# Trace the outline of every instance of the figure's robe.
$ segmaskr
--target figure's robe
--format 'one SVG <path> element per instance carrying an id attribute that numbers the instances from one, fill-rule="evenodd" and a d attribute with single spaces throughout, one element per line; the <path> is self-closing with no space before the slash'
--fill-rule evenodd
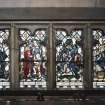
<path id="1" fill-rule="evenodd" d="M 26 50 L 24 53 L 24 62 L 23 66 L 24 76 L 26 79 L 28 77 L 30 70 L 31 72 L 32 66 L 32 54 L 30 50 Z"/>
<path id="2" fill-rule="evenodd" d="M 0 51 L 0 78 L 5 78 L 5 68 L 6 64 L 5 60 L 7 57 L 7 55 L 5 51 Z"/>

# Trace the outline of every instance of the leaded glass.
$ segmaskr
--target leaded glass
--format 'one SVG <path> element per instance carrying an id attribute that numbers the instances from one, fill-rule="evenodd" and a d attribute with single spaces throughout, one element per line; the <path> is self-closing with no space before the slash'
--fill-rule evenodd
<path id="1" fill-rule="evenodd" d="M 68 31 L 62 30 L 56 30 L 56 74 L 57 78 L 56 76 L 57 82 L 57 88 L 82 88 L 83 86 L 82 81 L 83 83 L 82 79 L 83 80 L 82 74 L 83 68 L 83 55 L 82 42 L 81 44 L 82 40 L 82 30 L 80 29 L 77 30 L 75 29 L 73 30 L 69 33 L 66 32 Z"/>
<path id="2" fill-rule="evenodd" d="M 9 29 L 0 29 L 0 89 L 9 88 L 10 87 L 9 76 L 9 72 L 10 60 L 10 56 L 9 41 L 9 33 L 10 35 Z"/>
<path id="3" fill-rule="evenodd" d="M 19 34 L 20 38 L 19 42 L 20 41 L 19 45 L 20 51 L 20 79 L 21 83 L 20 81 L 20 87 L 25 87 L 32 88 L 30 87 L 37 88 L 46 88 L 46 72 L 47 66 L 46 68 L 47 62 L 47 46 L 46 48 L 47 42 L 47 37 L 46 30 L 42 29 L 35 30 L 33 33 L 28 29 L 20 29 Z"/>
<path id="4" fill-rule="evenodd" d="M 94 67 L 93 65 L 94 74 L 94 78 L 93 87 L 96 88 L 105 88 L 105 34 L 103 30 L 99 29 L 95 29 L 92 31 L 93 39 L 93 61 Z"/>

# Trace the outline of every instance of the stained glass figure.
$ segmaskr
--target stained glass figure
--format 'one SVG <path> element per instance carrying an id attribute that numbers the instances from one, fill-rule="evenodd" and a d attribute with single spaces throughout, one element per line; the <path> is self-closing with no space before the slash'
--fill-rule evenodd
<path id="1" fill-rule="evenodd" d="M 46 72 L 47 66 L 46 68 L 47 58 L 47 46 L 46 48 L 47 42 L 47 37 L 46 30 L 41 29 L 37 30 L 34 30 L 36 31 L 32 33 L 29 29 L 20 29 L 19 34 L 20 38 L 19 42 L 20 41 L 19 45 L 20 49 L 20 87 L 37 88 L 42 89 L 46 88 Z"/>
<path id="2" fill-rule="evenodd" d="M 0 29 L 0 89 L 9 88 L 10 87 L 9 74 L 10 59 L 10 55 L 9 50 L 10 52 L 9 45 L 9 35 L 10 33 L 8 29 Z"/>
<path id="3" fill-rule="evenodd" d="M 57 30 L 56 33 L 56 72 L 57 78 L 56 76 L 57 80 L 57 88 L 82 88 L 83 86 L 82 82 L 83 82 L 82 80 L 83 76 L 82 78 L 83 64 L 83 58 L 82 41 L 82 30 L 75 30 L 75 29 L 71 31 L 69 35 L 66 31 L 62 30 Z"/>
<path id="4" fill-rule="evenodd" d="M 105 88 L 105 34 L 103 30 L 99 29 L 96 29 L 92 31 L 93 37 L 93 61 L 94 67 L 93 65 L 94 73 L 94 78 L 93 87 L 96 88 Z"/>

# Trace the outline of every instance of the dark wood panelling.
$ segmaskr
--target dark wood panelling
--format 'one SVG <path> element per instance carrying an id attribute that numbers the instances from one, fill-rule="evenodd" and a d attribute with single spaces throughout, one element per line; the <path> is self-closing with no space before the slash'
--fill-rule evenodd
<path id="1" fill-rule="evenodd" d="M 86 8 L 84 7 L 78 8 L 79 7 L 75 8 L 77 7 L 72 8 L 74 7 L 70 8 L 72 7 L 65 8 L 61 7 L 63 8 L 59 7 L 61 8 L 52 8 L 48 7 L 50 8 L 0 8 L 0 20 L 105 20 L 105 8 Z"/>

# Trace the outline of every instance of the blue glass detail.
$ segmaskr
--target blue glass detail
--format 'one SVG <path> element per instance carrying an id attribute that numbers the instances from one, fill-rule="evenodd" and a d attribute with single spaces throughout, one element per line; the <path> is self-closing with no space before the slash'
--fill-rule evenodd
<path id="1" fill-rule="evenodd" d="M 101 57 L 95 61 L 97 65 L 98 64 L 104 71 L 105 69 L 105 51 L 101 53 Z"/>
<path id="2" fill-rule="evenodd" d="M 81 75 L 83 68 L 83 55 L 82 48 L 81 44 L 82 46 L 82 41 L 81 37 L 82 33 L 82 30 L 74 30 L 69 34 L 71 35 L 67 35 L 66 31 L 57 30 L 56 35 L 56 63 L 57 79 L 57 84 L 60 84 L 62 86 L 65 84 L 63 83 L 61 82 L 66 82 L 64 83 L 69 85 L 66 86 L 70 86 L 70 84 L 67 83 L 74 83 L 72 82 L 77 81 L 77 83 L 82 81 L 82 75 Z"/>
<path id="3" fill-rule="evenodd" d="M 0 49 L 0 78 L 5 78 L 6 77 L 5 74 L 5 70 L 6 64 L 5 59 L 8 57 L 6 53 L 4 52 L 6 51 L 1 51 Z"/>

